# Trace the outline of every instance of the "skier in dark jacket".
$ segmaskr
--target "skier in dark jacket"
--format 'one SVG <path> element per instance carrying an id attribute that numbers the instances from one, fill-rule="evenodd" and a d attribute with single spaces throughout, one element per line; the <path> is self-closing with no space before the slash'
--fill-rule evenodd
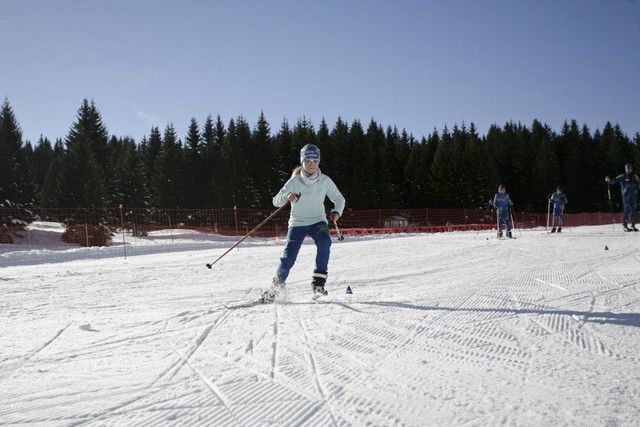
<path id="1" fill-rule="evenodd" d="M 623 204 L 623 225 L 624 231 L 637 231 L 639 230 L 635 227 L 636 223 L 637 205 L 638 201 L 637 199 L 638 187 L 640 180 L 637 175 L 633 173 L 633 168 L 631 164 L 625 164 L 625 173 L 619 175 L 614 178 L 606 177 L 605 180 L 608 184 L 614 184 L 619 183 L 621 188 L 621 193 Z M 630 228 L 628 227 L 629 223 L 632 224 Z"/>
<path id="2" fill-rule="evenodd" d="M 563 218 L 565 206 L 568 202 L 567 196 L 563 192 L 561 186 L 558 186 L 556 191 L 550 196 L 549 200 L 553 207 L 553 214 L 552 229 L 550 233 L 561 232 L 563 224 Z"/>
<path id="3" fill-rule="evenodd" d="M 496 211 L 497 216 L 498 238 L 502 238 L 502 225 L 504 224 L 506 228 L 506 235 L 508 238 L 512 238 L 511 230 L 512 226 L 509 209 L 513 204 L 507 192 L 506 194 L 506 186 L 502 184 L 498 187 L 498 191 L 495 195 L 492 204 Z"/>

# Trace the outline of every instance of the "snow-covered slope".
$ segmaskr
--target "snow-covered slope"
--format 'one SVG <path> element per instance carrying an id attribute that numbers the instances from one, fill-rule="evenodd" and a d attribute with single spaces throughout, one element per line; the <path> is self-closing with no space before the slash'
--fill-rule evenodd
<path id="1" fill-rule="evenodd" d="M 0 425 L 51 426 L 103 425 L 150 426 L 253 426 L 276 425 L 345 426 L 518 425 L 633 426 L 640 417 L 640 233 L 614 232 L 610 226 L 567 229 L 557 236 L 538 230 L 515 232 L 516 240 L 496 240 L 492 232 L 350 238 L 333 244 L 327 299 L 311 302 L 310 277 L 316 250 L 307 241 L 293 270 L 284 299 L 276 304 L 228 311 L 223 306 L 255 298 L 270 281 L 283 246 L 253 238 L 209 269 L 204 267 L 233 243 L 211 249 L 73 261 L 75 250 L 60 252 L 66 262 L 0 268 Z"/>

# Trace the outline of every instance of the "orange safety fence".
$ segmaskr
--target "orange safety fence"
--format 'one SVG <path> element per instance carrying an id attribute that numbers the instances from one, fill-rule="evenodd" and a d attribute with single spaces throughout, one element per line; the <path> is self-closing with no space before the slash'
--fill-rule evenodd
<path id="1" fill-rule="evenodd" d="M 192 250 L 208 250 L 219 255 L 265 220 L 276 210 L 235 208 L 221 209 L 160 209 L 117 207 L 96 209 L 34 208 L 0 208 L 0 267 L 15 265 L 32 265 L 81 259 L 111 258 Z M 345 211 L 339 222 L 341 233 L 350 237 L 400 233 L 431 233 L 492 230 L 496 228 L 496 217 L 492 210 L 450 209 L 425 209 L 387 209 L 355 211 Z M 252 234 L 263 240 L 247 240 L 243 245 L 252 241 L 256 244 L 282 244 L 285 240 L 289 211 L 287 206 Z M 569 213 L 564 215 L 564 226 L 605 225 L 618 221 L 621 215 L 608 213 Z M 514 228 L 529 229 L 547 226 L 547 213 L 513 212 Z M 338 231 L 331 225 L 330 232 L 334 234 Z M 99 247 L 95 251 L 87 247 Z"/>
<path id="2" fill-rule="evenodd" d="M 134 236 L 144 236 L 151 232 L 159 230 L 189 230 L 226 236 L 244 236 L 271 214 L 274 210 L 237 208 L 215 209 L 171 209 L 114 207 L 103 208 L 0 208 L 0 220 L 4 225 L 0 230 L 0 243 L 10 243 L 10 233 L 23 230 L 26 224 L 36 221 L 60 223 L 70 230 L 76 229 L 90 236 L 89 228 L 105 227 L 113 231 L 121 229 Z M 344 235 L 356 235 L 402 233 L 424 233 L 489 230 L 496 227 L 496 218 L 493 210 L 469 209 L 388 209 L 345 211 L 338 223 Z M 609 224 L 619 219 L 610 213 L 568 213 L 564 215 L 564 227 Z M 286 208 L 253 234 L 259 237 L 286 236 L 289 209 Z M 514 228 L 547 227 L 548 213 L 513 212 Z"/>

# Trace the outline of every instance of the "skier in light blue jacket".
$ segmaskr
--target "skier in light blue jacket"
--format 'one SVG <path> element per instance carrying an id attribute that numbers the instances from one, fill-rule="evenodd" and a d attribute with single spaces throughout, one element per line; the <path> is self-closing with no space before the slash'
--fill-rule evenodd
<path id="1" fill-rule="evenodd" d="M 345 199 L 331 178 L 321 173 L 319 166 L 321 157 L 319 148 L 312 144 L 307 144 L 300 150 L 300 161 L 301 165 L 295 168 L 290 178 L 273 199 L 274 206 L 280 207 L 289 201 L 291 205 L 291 209 L 286 246 L 280 259 L 274 279 L 271 287 L 262 294 L 262 302 L 273 302 L 284 287 L 289 273 L 295 262 L 304 239 L 309 235 L 313 240 L 317 248 L 314 272 L 312 276 L 312 288 L 315 297 L 326 294 L 324 287 L 327 277 L 331 241 L 324 202 L 327 196 L 334 205 L 329 217 L 330 222 L 336 222 L 342 214 L 345 206 Z"/>

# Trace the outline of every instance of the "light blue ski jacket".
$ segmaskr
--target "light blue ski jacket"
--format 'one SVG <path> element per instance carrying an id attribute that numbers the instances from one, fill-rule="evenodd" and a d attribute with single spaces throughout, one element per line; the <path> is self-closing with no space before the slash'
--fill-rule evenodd
<path id="1" fill-rule="evenodd" d="M 305 226 L 315 224 L 319 222 L 327 222 L 327 217 L 324 204 L 325 197 L 328 197 L 334 205 L 332 212 L 337 212 L 341 217 L 345 206 L 345 199 L 331 178 L 321 173 L 317 182 L 310 184 L 306 184 L 301 178 L 299 173 L 294 173 L 278 193 L 273 199 L 274 206 L 281 207 L 287 202 L 287 198 L 290 193 L 300 194 L 299 199 L 291 204 L 291 210 L 288 227 Z"/>

